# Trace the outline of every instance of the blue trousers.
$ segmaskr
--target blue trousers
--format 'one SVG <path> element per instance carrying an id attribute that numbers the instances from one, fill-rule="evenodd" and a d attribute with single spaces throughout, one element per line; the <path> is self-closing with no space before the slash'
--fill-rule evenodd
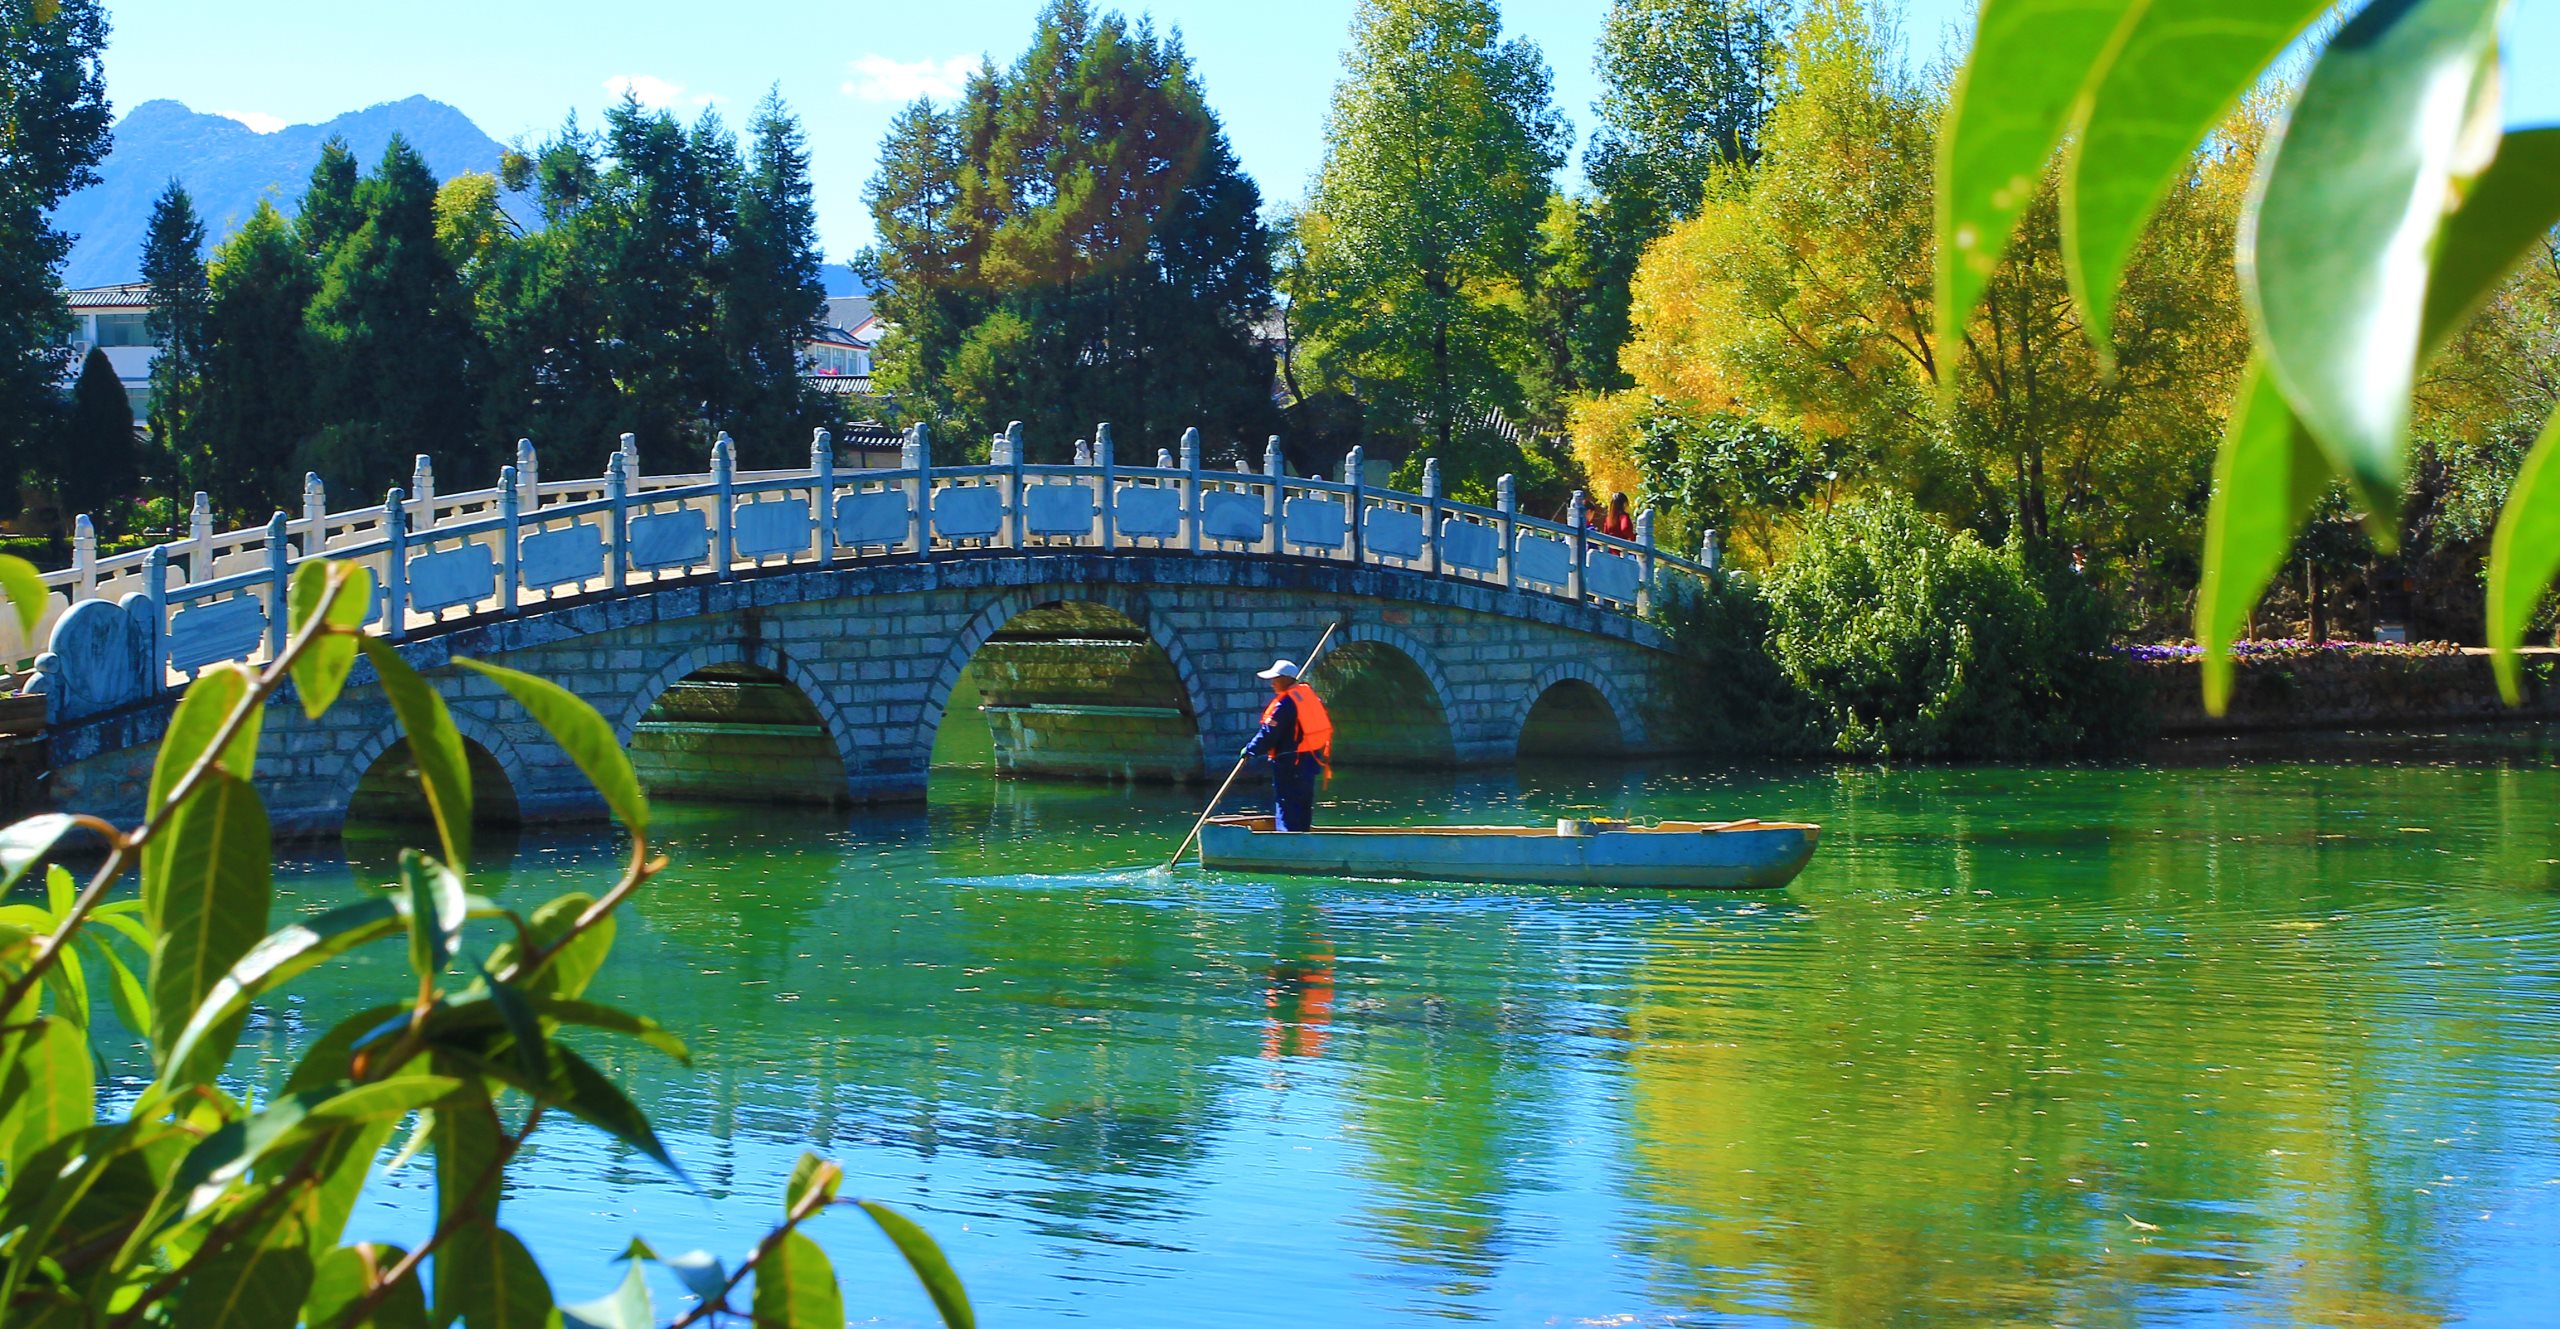
<path id="1" fill-rule="evenodd" d="M 1312 755 L 1292 753 L 1275 756 L 1271 760 L 1273 779 L 1273 799 L 1278 831 L 1299 832 L 1313 829 L 1312 809 L 1320 768 L 1319 762 Z"/>

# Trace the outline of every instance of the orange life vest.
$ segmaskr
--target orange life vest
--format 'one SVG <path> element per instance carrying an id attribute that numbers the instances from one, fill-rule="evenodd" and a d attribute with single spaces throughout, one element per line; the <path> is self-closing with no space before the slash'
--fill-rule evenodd
<path id="1" fill-rule="evenodd" d="M 1322 702 L 1310 687 L 1301 681 L 1284 693 L 1276 694 L 1263 712 L 1262 723 L 1269 724 L 1274 719 L 1280 701 L 1285 698 L 1294 702 L 1300 734 L 1295 752 L 1313 754 L 1329 768 L 1334 727 Z"/>

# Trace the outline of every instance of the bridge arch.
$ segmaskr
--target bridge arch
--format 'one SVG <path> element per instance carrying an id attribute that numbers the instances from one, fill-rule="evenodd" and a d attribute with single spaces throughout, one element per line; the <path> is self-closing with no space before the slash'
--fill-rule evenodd
<path id="1" fill-rule="evenodd" d="M 1337 726 L 1337 758 L 1352 765 L 1454 765 L 1463 739 L 1457 692 L 1429 644 L 1414 634 L 1380 622 L 1354 621 L 1343 624 L 1325 658 L 1317 661 L 1308 679 L 1324 698 Z"/>
<path id="2" fill-rule="evenodd" d="M 526 802 L 536 792 L 529 765 L 505 732 L 465 708 L 448 706 L 452 721 L 463 742 L 472 780 L 475 824 L 513 825 L 522 818 Z M 415 785 L 397 790 L 380 786 L 391 773 L 383 767 L 405 743 L 405 736 L 395 718 L 375 727 L 349 755 L 336 781 L 340 805 L 351 815 L 376 812 L 396 812 L 401 805 L 414 806 Z M 377 791 L 386 797 L 374 807 L 365 806 Z"/>
<path id="3" fill-rule="evenodd" d="M 1596 746 L 1611 754 L 1639 747 L 1645 741 L 1618 681 L 1580 661 L 1564 661 L 1550 666 L 1537 676 L 1523 694 L 1506 727 L 1518 756 L 1575 755 Z"/>
<path id="4" fill-rule="evenodd" d="M 615 721 L 616 735 L 643 769 L 644 784 L 656 775 L 654 791 L 719 799 L 735 792 L 720 782 L 715 771 L 700 772 L 700 778 L 685 778 L 679 757 L 667 756 L 653 763 L 649 757 L 665 745 L 652 743 L 651 716 L 689 684 L 774 684 L 783 712 L 763 719 L 782 721 L 782 727 L 814 726 L 820 733 L 814 742 L 802 746 L 833 754 L 834 770 L 802 769 L 799 783 L 791 785 L 787 768 L 779 801 L 833 804 L 852 800 L 852 780 L 865 766 L 836 700 L 839 689 L 829 687 L 807 663 L 770 641 L 732 637 L 691 646 L 670 658 L 634 692 Z M 805 768 L 823 767 L 806 750 L 781 753 L 785 763 Z M 742 748 L 734 755 L 742 762 L 765 755 Z M 715 746 L 721 743 L 715 727 L 705 738 Z M 748 727 L 773 728 L 749 719 Z"/>
<path id="5" fill-rule="evenodd" d="M 1099 606 L 1127 622 L 1162 656 L 1178 689 L 1186 726 L 1190 729 L 1189 759 L 1176 763 L 1180 768 L 1156 773 L 1186 780 L 1198 776 L 1208 765 L 1207 723 L 1213 709 L 1202 676 L 1179 634 L 1144 594 L 1106 583 L 1011 589 L 983 605 L 951 642 L 928 685 L 907 740 L 915 751 L 930 753 L 949 718 L 949 711 L 966 672 L 987 646 L 1024 617 L 1045 610 L 1078 603 Z"/>

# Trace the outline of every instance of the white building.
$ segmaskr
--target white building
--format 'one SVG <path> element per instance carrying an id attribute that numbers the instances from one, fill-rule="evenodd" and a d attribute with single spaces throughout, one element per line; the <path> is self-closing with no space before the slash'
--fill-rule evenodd
<path id="1" fill-rule="evenodd" d="M 131 283 L 67 292 L 67 301 L 74 324 L 68 342 L 73 351 L 64 385 L 66 392 L 75 381 L 91 348 L 102 348 L 131 400 L 136 427 L 146 424 L 151 400 L 150 368 L 159 351 L 148 331 L 149 295 L 145 283 Z"/>
<path id="2" fill-rule="evenodd" d="M 867 395 L 871 391 L 872 357 L 883 326 L 866 295 L 828 298 L 826 326 L 804 345 L 804 375 L 820 392 L 832 395 Z"/>

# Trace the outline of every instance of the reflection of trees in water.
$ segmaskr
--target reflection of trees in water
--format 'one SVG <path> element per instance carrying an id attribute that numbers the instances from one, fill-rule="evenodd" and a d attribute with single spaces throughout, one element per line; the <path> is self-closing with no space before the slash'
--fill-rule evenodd
<path id="1" fill-rule="evenodd" d="M 1899 776 L 1834 818 L 1831 839 L 1877 847 L 1828 862 L 1825 896 L 1878 898 L 1883 906 L 1823 908 L 1806 930 L 1741 947 L 1688 920 L 1655 931 L 1630 1010 L 1634 1189 L 1646 1212 L 1628 1245 L 1652 1257 L 1666 1298 L 1719 1314 L 1774 1310 L 1822 1324 L 1970 1319 L 2134 1325 L 2199 1292 L 2281 1323 L 2438 1323 L 2449 1303 L 2446 1258 L 2480 1207 L 2424 1193 L 2440 1175 L 2496 1171 L 2496 1126 L 2465 1093 L 2492 1085 L 2478 1058 L 2519 1057 L 2534 1040 L 2527 1014 L 2455 1007 L 2426 965 L 2486 960 L 2499 943 L 2463 946 L 2444 918 L 2373 909 L 2377 853 L 2396 849 L 2387 823 L 2329 853 L 2331 828 L 2390 807 L 2398 776 L 2367 771 L 2340 781 L 2300 775 L 2279 801 L 2241 772 L 2226 802 L 2188 781 L 2166 789 L 2135 774 L 1971 774 L 1939 783 Z M 2444 829 L 2488 848 L 2512 838 L 2548 845 L 2548 809 Z M 1983 784 L 1970 826 L 1952 827 L 1940 803 Z M 2000 806 L 2002 781 L 2037 787 Z"/>

